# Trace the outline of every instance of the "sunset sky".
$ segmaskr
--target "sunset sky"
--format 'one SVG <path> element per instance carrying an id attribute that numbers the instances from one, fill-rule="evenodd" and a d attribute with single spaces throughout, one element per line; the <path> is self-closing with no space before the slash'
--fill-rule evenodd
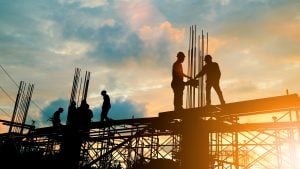
<path id="1" fill-rule="evenodd" d="M 74 71 L 76 67 L 81 68 L 83 76 L 85 71 L 91 71 L 91 78 L 87 100 L 94 113 L 93 121 L 99 121 L 100 107 L 102 103 L 101 90 L 106 89 L 111 98 L 112 108 L 109 116 L 116 119 L 139 117 L 150 117 L 157 116 L 159 112 L 173 110 L 173 94 L 170 86 L 172 65 L 176 58 L 176 52 L 181 51 L 187 54 L 188 46 L 188 31 L 190 25 L 197 25 L 198 31 L 202 29 L 209 34 L 209 53 L 213 56 L 213 60 L 219 63 L 222 72 L 221 85 L 226 102 L 233 102 L 245 100 L 284 95 L 288 89 L 290 93 L 300 93 L 300 1 L 292 0 L 25 0 L 0 0 L 0 64 L 17 83 L 23 81 L 35 85 L 27 121 L 35 120 L 38 127 L 52 125 L 47 120 L 58 107 L 66 108 L 61 118 L 65 119 L 72 86 Z M 0 69 L 0 119 L 10 120 L 18 88 L 2 69 Z M 213 90 L 213 104 L 219 103 Z M 5 127 L 0 124 L 0 132 L 6 131 Z"/>

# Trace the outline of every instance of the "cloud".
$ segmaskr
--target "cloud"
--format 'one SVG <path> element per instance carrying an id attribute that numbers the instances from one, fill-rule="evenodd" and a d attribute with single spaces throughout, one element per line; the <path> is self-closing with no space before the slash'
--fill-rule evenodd
<path id="1" fill-rule="evenodd" d="M 46 108 L 43 108 L 40 121 L 36 121 L 38 122 L 37 125 L 42 126 L 52 126 L 51 121 L 48 119 L 52 117 L 54 112 L 59 108 L 62 107 L 64 110 L 60 117 L 61 117 L 61 120 L 62 124 L 65 124 L 67 115 L 67 113 L 69 102 L 68 100 L 61 99 L 57 99 L 52 101 L 48 104 L 49 105 L 44 107 Z"/>
<path id="2" fill-rule="evenodd" d="M 144 117 L 145 109 L 144 105 L 142 104 L 136 103 L 135 101 L 125 100 L 117 100 L 116 102 L 112 103 L 111 113 L 111 117 L 114 118 L 118 119 L 127 118 L 132 118 L 132 117 L 136 118 L 140 118 Z"/>
<path id="3" fill-rule="evenodd" d="M 156 7 L 151 1 L 147 0 L 142 1 L 138 1 L 134 0 L 136 1 L 131 1 L 130 3 L 126 1 L 117 1 L 116 6 L 116 12 L 120 18 L 124 21 L 131 30 L 136 31 L 145 26 L 148 25 L 152 26 L 165 20 L 164 16 Z"/>
<path id="4" fill-rule="evenodd" d="M 223 6 L 228 5 L 230 4 L 230 0 L 222 0 L 220 1 L 221 5 L 225 5 Z"/>
<path id="5" fill-rule="evenodd" d="M 143 118 L 145 114 L 145 105 L 129 100 L 125 100 L 120 98 L 115 101 L 111 103 L 112 106 L 108 114 L 108 117 L 116 120 L 123 119 L 131 119 L 132 117 L 137 118 Z M 100 119 L 101 107 L 95 107 L 93 110 L 94 115 L 93 120 L 94 121 L 100 121 Z"/>
<path id="6" fill-rule="evenodd" d="M 172 59 L 171 59 L 179 50 L 183 50 L 182 47 L 183 46 L 186 39 L 185 34 L 186 36 L 186 32 L 184 28 L 180 27 L 175 27 L 168 21 L 164 21 L 156 25 L 150 26 L 151 25 L 146 25 L 142 27 L 138 30 L 138 35 L 143 42 L 144 46 L 142 53 L 144 61 L 148 63 L 152 62 L 163 67 L 166 65 L 171 64 Z"/>
<path id="7" fill-rule="evenodd" d="M 87 17 L 90 19 L 85 19 L 84 21 L 84 25 L 96 29 L 96 30 L 106 26 L 111 27 L 112 27 L 116 25 L 116 21 L 115 20 L 110 18 L 101 20 L 97 19 L 99 18 Z"/>
<path id="8" fill-rule="evenodd" d="M 144 117 L 146 109 L 145 110 L 145 105 L 138 103 L 134 101 L 118 98 L 119 99 L 115 99 L 115 101 L 111 102 L 112 106 L 108 115 L 110 118 L 117 119 L 131 119 L 133 115 L 136 118 L 140 118 Z M 67 116 L 69 101 L 67 100 L 61 99 L 57 99 L 52 101 L 44 108 L 43 109 L 40 116 L 40 121 L 38 120 L 36 124 L 39 126 L 52 126 L 51 121 L 49 121 L 49 119 L 58 108 L 61 107 L 65 110 L 64 111 L 61 115 L 61 121 L 63 125 L 64 123 L 65 125 Z M 93 112 L 93 116 L 92 121 L 99 121 L 100 117 L 101 107 L 97 106 L 93 108 L 91 108 Z"/>
<path id="9" fill-rule="evenodd" d="M 108 4 L 107 0 L 81 0 L 80 3 L 81 3 L 81 7 L 85 7 L 90 8 L 100 7 Z"/>
<path id="10" fill-rule="evenodd" d="M 99 33 L 96 33 L 92 40 L 94 41 L 95 45 L 95 49 L 89 53 L 90 56 L 104 62 L 109 63 L 121 64 L 125 61 L 131 58 L 133 58 L 137 59 L 141 56 L 141 52 L 143 48 L 143 43 L 136 33 L 133 32 L 127 29 L 121 25 L 117 25 L 114 27 L 104 27 L 99 30 Z"/>
<path id="11" fill-rule="evenodd" d="M 93 49 L 92 45 L 88 43 L 72 40 L 68 41 L 67 41 L 62 44 L 59 45 L 55 48 L 50 49 L 50 51 L 56 54 L 61 55 L 72 56 L 73 58 L 77 56 L 82 56 L 84 55 Z"/>
<path id="12" fill-rule="evenodd" d="M 160 25 L 155 27 L 145 26 L 141 27 L 139 30 L 139 35 L 142 40 L 146 43 L 152 43 L 152 45 L 159 42 L 162 39 L 169 39 L 170 42 L 168 43 L 182 43 L 185 37 L 185 29 L 183 28 L 177 28 L 173 27 L 171 23 L 167 21 L 160 23 Z"/>
<path id="13" fill-rule="evenodd" d="M 108 4 L 107 0 L 58 0 L 59 3 L 66 4 L 64 3 L 69 4 L 79 4 L 81 8 L 94 8 L 104 6 Z"/>
<path id="14" fill-rule="evenodd" d="M 69 34 L 72 35 L 76 35 L 76 33 L 81 33 L 76 31 L 90 31 L 90 33 L 94 32 L 103 27 L 114 27 L 117 23 L 116 24 L 117 21 L 113 18 L 111 18 L 115 16 L 114 15 L 110 15 L 108 16 L 104 15 L 103 16 L 101 12 L 96 13 L 98 14 L 87 12 L 89 11 L 81 10 L 76 11 L 73 9 L 69 9 L 67 14 L 66 14 L 68 19 L 65 21 L 68 23 L 63 25 L 63 26 L 65 33 L 66 36 L 68 31 L 70 31 Z M 62 18 L 63 13 L 59 13 L 58 16 Z M 82 37 L 92 37 L 86 35 Z"/>

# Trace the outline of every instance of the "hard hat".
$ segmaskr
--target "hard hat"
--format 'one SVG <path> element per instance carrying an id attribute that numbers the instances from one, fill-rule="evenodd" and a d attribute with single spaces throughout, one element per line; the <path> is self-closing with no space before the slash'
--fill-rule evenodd
<path id="1" fill-rule="evenodd" d="M 212 60 L 212 56 L 210 55 L 206 55 L 204 59 L 206 61 L 211 61 Z"/>
<path id="2" fill-rule="evenodd" d="M 184 58 L 185 57 L 184 53 L 180 51 L 180 52 L 177 53 L 177 58 Z"/>
<path id="3" fill-rule="evenodd" d="M 106 90 L 102 90 L 101 92 L 101 96 L 102 95 L 106 94 Z"/>

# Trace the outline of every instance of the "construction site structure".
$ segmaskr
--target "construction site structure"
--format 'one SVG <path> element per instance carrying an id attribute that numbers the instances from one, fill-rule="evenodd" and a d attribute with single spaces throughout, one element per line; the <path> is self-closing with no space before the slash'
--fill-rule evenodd
<path id="1" fill-rule="evenodd" d="M 90 127 L 87 137 L 81 137 L 80 153 L 80 157 L 78 162 L 79 168 L 112 168 L 120 164 L 121 168 L 136 168 L 140 166 L 148 164 L 156 160 L 166 160 L 161 164 L 168 162 L 179 168 L 186 169 L 206 168 L 209 169 L 216 168 L 220 169 L 231 168 L 241 168 L 245 169 L 252 168 L 276 168 L 295 169 L 300 167 L 296 164 L 299 157 L 299 134 L 300 126 L 299 119 L 300 99 L 297 94 L 286 95 L 231 103 L 220 106 L 220 105 L 208 107 L 185 109 L 179 112 L 161 112 L 158 117 L 134 119 L 117 120 L 105 122 L 93 122 Z M 19 139 L 15 140 L 19 153 L 34 152 L 38 153 L 46 157 L 52 157 L 61 153 L 61 149 L 64 145 L 64 134 L 69 126 L 63 126 L 60 130 L 50 127 L 33 129 L 28 133 L 18 137 Z M 246 117 L 259 115 L 272 115 L 272 122 L 248 122 L 240 123 L 239 120 Z M 5 140 L 3 135 L 0 140 Z"/>
<path id="2" fill-rule="evenodd" d="M 267 169 L 299 169 L 297 163 L 300 158 L 300 118 L 299 114 L 300 106 L 300 97 L 296 94 L 290 94 L 235 102 L 219 105 L 205 106 L 203 87 L 203 79 L 199 79 L 198 87 L 191 85 L 187 87 L 186 110 L 161 112 L 155 117 L 131 119 L 113 120 L 102 122 L 92 122 L 87 130 L 76 129 L 75 132 L 68 123 L 59 128 L 47 127 L 40 128 L 28 127 L 28 132 L 16 135 L 4 134 L 0 136 L 0 145 L 13 145 L 15 152 L 19 154 L 35 154 L 35 161 L 37 156 L 46 159 L 52 159 L 52 163 L 58 163 L 67 159 L 70 163 L 67 168 L 88 169 L 86 168 L 109 169 L 117 168 L 136 169 L 145 168 L 152 169 L 156 168 L 193 169 L 256 169 L 260 168 Z M 190 33 L 188 59 L 188 74 L 192 77 L 202 69 L 204 52 L 208 53 L 208 37 L 204 42 L 203 30 L 201 36 L 197 36 L 196 26 L 190 26 Z M 83 86 L 81 91 L 80 69 L 76 68 L 70 100 L 78 103 L 81 95 L 81 101 L 86 99 L 90 74 L 86 72 Z M 7 153 L 12 151 L 0 151 L 0 153 Z M 11 122 L 1 121 L 6 125 Z M 29 161 L 20 160 L 25 163 Z"/>

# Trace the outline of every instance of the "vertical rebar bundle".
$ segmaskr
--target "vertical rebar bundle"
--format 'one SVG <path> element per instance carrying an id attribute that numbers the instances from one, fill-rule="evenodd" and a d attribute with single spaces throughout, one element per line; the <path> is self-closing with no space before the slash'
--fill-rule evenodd
<path id="1" fill-rule="evenodd" d="M 75 71 L 73 80 L 72 91 L 71 89 L 70 103 L 69 103 L 70 105 L 72 101 L 75 101 L 77 106 L 79 102 L 87 99 L 88 90 L 90 78 L 90 72 L 88 71 L 85 72 L 85 78 L 84 76 L 83 86 L 81 90 L 82 82 L 82 78 L 80 77 L 81 69 L 79 68 L 75 68 Z M 77 100 L 76 98 L 77 96 Z"/>
<path id="2" fill-rule="evenodd" d="M 206 47 L 206 55 L 208 52 L 208 34 L 207 32 L 206 45 L 205 44 L 205 39 L 204 35 L 203 30 L 201 36 L 197 34 L 197 29 L 196 25 L 192 25 L 189 29 L 189 41 L 188 54 L 188 58 L 187 75 L 193 79 L 195 79 L 196 75 L 201 71 L 204 64 L 204 57 L 205 53 L 204 52 Z M 204 81 L 203 77 L 200 77 L 197 81 L 197 85 L 188 84 L 187 87 L 186 108 L 188 108 L 203 107 L 205 103 L 204 86 Z"/>
<path id="3" fill-rule="evenodd" d="M 27 89 L 26 91 L 26 83 L 23 81 L 21 81 L 19 87 L 19 88 L 16 99 L 12 117 L 11 122 L 9 129 L 9 133 L 13 132 L 16 133 L 22 134 L 26 120 L 30 103 L 33 91 L 34 85 L 32 84 L 28 84 Z"/>
<path id="4" fill-rule="evenodd" d="M 80 77 L 81 69 L 79 68 L 75 68 L 74 79 L 73 77 L 73 82 L 70 99 L 69 103 L 69 107 L 73 101 L 74 102 L 75 102 L 77 107 L 82 100 L 86 100 L 87 98 L 89 84 L 90 78 L 90 72 L 88 71 L 85 72 L 85 75 L 83 83 L 82 93 L 81 94 L 82 78 Z M 69 113 L 67 117 L 67 123 L 68 125 L 70 121 L 69 117 Z M 81 96 L 81 100 L 80 98 Z"/>
<path id="5" fill-rule="evenodd" d="M 82 94 L 82 99 L 80 100 L 86 100 L 88 91 L 89 84 L 90 78 L 90 72 L 86 71 L 85 76 L 84 84 Z"/>
<path id="6" fill-rule="evenodd" d="M 73 82 L 71 93 L 70 100 L 70 105 L 72 101 L 73 103 L 73 101 L 76 102 L 76 98 L 78 87 L 79 82 L 80 74 L 81 69 L 77 68 L 75 68 L 75 72 Z"/>

